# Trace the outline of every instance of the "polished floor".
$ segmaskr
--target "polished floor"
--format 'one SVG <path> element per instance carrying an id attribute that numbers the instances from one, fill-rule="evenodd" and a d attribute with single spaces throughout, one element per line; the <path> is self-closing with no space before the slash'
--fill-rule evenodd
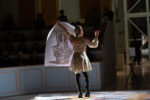
<path id="1" fill-rule="evenodd" d="M 112 83 L 108 86 L 103 89 L 104 90 L 98 91 L 92 91 L 91 93 L 91 97 L 89 98 L 84 98 L 78 100 L 150 100 L 150 64 L 148 63 L 143 63 L 140 65 L 136 65 L 134 68 L 134 74 L 132 71 L 131 74 L 128 81 L 127 82 L 127 78 L 130 72 L 130 67 L 128 66 L 126 67 L 125 71 L 118 71 L 117 73 L 117 77 L 116 82 Z M 77 92 L 65 93 L 67 92 L 63 92 L 61 93 L 45 93 L 31 94 L 16 96 L 1 98 L 0 99 L 1 100 L 77 100 Z M 137 79 L 137 80 L 134 79 L 138 78 Z M 135 77 L 134 75 L 135 73 Z"/>
<path id="2" fill-rule="evenodd" d="M 47 93 L 35 94 L 31 94 L 18 96 L 14 96 L 10 97 L 0 98 L 0 100 L 150 100 L 150 91 L 110 91 L 100 92 L 96 92 L 92 91 L 91 93 L 91 97 L 89 97 L 77 98 L 77 93 L 73 92 L 65 93 Z"/>
<path id="3" fill-rule="evenodd" d="M 124 66 L 126 67 L 125 71 L 117 71 L 117 78 L 115 82 L 110 84 L 110 85 L 104 88 L 103 91 L 122 91 L 137 90 L 150 90 L 150 63 L 144 63 L 140 65 L 135 65 L 134 68 L 134 72 L 130 70 L 130 66 L 126 66 L 128 67 Z M 130 77 L 129 75 L 130 73 Z M 129 80 L 128 78 L 129 76 Z"/>

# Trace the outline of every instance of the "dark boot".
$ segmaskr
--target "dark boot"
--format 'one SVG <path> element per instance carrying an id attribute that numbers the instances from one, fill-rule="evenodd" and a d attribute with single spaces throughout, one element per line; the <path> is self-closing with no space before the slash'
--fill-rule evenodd
<path id="1" fill-rule="evenodd" d="M 76 74 L 76 82 L 78 90 L 79 93 L 78 98 L 82 98 L 82 92 L 80 84 L 80 74 L 78 74 L 80 73 Z"/>
<path id="2" fill-rule="evenodd" d="M 86 86 L 86 92 L 85 97 L 90 97 L 89 84 L 88 76 L 87 72 L 83 72 L 85 78 Z"/>
<path id="3" fill-rule="evenodd" d="M 90 97 L 90 92 L 88 91 L 86 91 L 85 97 Z"/>
<path id="4" fill-rule="evenodd" d="M 78 98 L 83 98 L 82 93 L 79 93 Z"/>

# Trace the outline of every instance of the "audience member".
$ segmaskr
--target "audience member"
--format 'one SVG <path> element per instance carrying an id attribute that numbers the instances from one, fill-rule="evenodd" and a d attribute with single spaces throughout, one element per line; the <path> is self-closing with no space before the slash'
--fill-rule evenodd
<path id="1" fill-rule="evenodd" d="M 7 46 L 5 42 L 1 42 L 0 45 L 0 51 L 4 51 L 7 50 Z"/>
<path id="2" fill-rule="evenodd" d="M 15 62 L 17 66 L 22 66 L 27 65 L 27 61 L 24 56 L 24 54 L 21 50 L 20 52 L 19 50 L 18 55 L 15 61 L 17 62 Z"/>
<path id="3" fill-rule="evenodd" d="M 64 10 L 60 10 L 59 12 L 60 16 L 59 15 L 58 20 L 62 21 L 63 22 L 67 22 L 68 20 L 67 16 L 65 15 L 64 14 Z"/>
<path id="4" fill-rule="evenodd" d="M 3 67 L 8 67 L 13 66 L 13 62 L 12 59 L 9 58 L 9 53 L 8 52 L 4 50 L 3 52 L 2 50 L 2 55 L 0 59 L 0 66 Z"/>
<path id="5" fill-rule="evenodd" d="M 2 67 L 2 52 L 0 52 L 0 67 Z"/>
<path id="6" fill-rule="evenodd" d="M 33 45 L 33 47 L 32 51 L 35 51 L 36 49 L 37 53 L 42 53 L 42 50 L 40 45 L 38 41 L 35 41 Z"/>
<path id="7" fill-rule="evenodd" d="M 76 26 L 76 23 L 74 22 L 72 22 L 71 25 Z"/>
<path id="8" fill-rule="evenodd" d="M 104 60 L 104 66 L 110 66 L 110 64 L 108 62 L 110 59 L 106 59 L 105 61 L 105 58 L 112 57 L 110 58 L 115 58 L 116 54 L 115 53 L 115 37 L 114 22 L 113 23 L 114 12 L 112 11 L 107 11 L 105 16 L 106 26 L 104 35 L 103 40 L 104 40 L 103 43 L 104 43 L 103 47 L 102 52 L 104 52 L 102 56 L 103 56 Z M 115 64 L 116 66 L 115 61 L 116 63 L 115 59 L 111 59 L 111 61 L 110 60 L 111 65 L 111 69 L 113 66 L 115 69 Z"/>
<path id="9" fill-rule="evenodd" d="M 77 20 L 76 25 L 83 25 L 78 21 Z"/>
<path id="10" fill-rule="evenodd" d="M 24 35 L 22 34 L 16 34 L 15 38 L 16 36 L 15 41 L 17 42 L 21 42 L 26 41 L 26 39 Z"/>
<path id="11" fill-rule="evenodd" d="M 36 29 L 40 29 L 44 28 L 45 24 L 45 21 L 44 21 L 42 13 L 38 13 L 37 18 L 37 20 L 35 22 L 35 27 Z"/>
<path id="12" fill-rule="evenodd" d="M 141 48 L 142 44 L 142 40 L 138 40 L 138 37 L 137 39 L 138 34 L 137 33 L 135 34 L 136 36 L 134 36 L 134 40 L 131 42 L 131 46 L 135 48 L 135 52 L 134 63 L 140 65 L 141 64 L 142 56 Z"/>
<path id="13" fill-rule="evenodd" d="M 96 27 L 100 25 L 100 18 L 96 11 L 97 10 L 91 10 L 91 11 L 87 17 L 86 16 L 85 22 L 87 26 L 91 26 L 95 28 Z"/>
<path id="14" fill-rule="evenodd" d="M 34 35 L 34 40 L 39 41 L 45 40 L 43 38 L 43 35 L 41 31 L 37 30 Z"/>
<path id="15" fill-rule="evenodd" d="M 36 50 L 32 51 L 32 52 L 30 56 L 30 61 L 29 61 L 31 65 L 36 65 L 41 64 L 41 60 L 39 56 L 37 55 L 37 51 Z"/>
<path id="16" fill-rule="evenodd" d="M 99 37 L 100 42 L 99 40 L 100 44 L 103 44 L 101 45 L 102 47 L 100 48 L 103 48 L 104 42 L 104 37 L 106 30 L 107 25 L 108 27 L 108 22 L 113 20 L 113 16 L 114 16 L 113 12 L 108 10 L 108 9 L 105 8 L 105 12 L 102 19 L 101 20 L 100 25 L 101 29 L 101 33 Z"/>
<path id="17" fill-rule="evenodd" d="M 29 53 L 28 52 L 26 45 L 26 43 L 25 42 L 21 42 L 18 47 L 18 51 L 21 51 L 25 54 Z"/>
<path id="18" fill-rule="evenodd" d="M 10 31 L 9 30 L 7 37 L 7 41 L 10 42 L 14 42 L 14 36 L 12 32 Z"/>
<path id="19" fill-rule="evenodd" d="M 14 47 L 13 42 L 9 42 L 9 41 L 5 44 L 7 45 L 7 49 L 9 53 L 10 54 L 14 54 Z"/>
<path id="20" fill-rule="evenodd" d="M 3 29 L 7 30 L 11 30 L 15 28 L 15 25 L 13 17 L 11 14 L 9 14 L 4 21 L 3 28 Z"/>

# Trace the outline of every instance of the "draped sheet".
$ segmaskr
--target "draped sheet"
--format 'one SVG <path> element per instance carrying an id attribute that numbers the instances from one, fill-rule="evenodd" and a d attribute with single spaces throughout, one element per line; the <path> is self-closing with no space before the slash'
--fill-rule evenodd
<path id="1" fill-rule="evenodd" d="M 70 41 L 66 35 L 64 34 L 64 30 L 59 26 L 57 25 L 59 24 L 55 24 L 48 34 L 46 42 L 45 58 L 44 65 L 45 66 L 70 66 L 71 61 L 72 59 L 73 53 L 73 49 L 72 45 Z M 66 27 L 70 34 L 75 35 L 74 30 L 75 27 L 68 23 L 64 22 L 59 22 L 65 27 Z"/>

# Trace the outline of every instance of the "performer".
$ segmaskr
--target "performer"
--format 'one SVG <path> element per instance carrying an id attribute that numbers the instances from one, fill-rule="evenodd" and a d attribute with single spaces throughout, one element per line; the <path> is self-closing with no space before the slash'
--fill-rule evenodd
<path id="1" fill-rule="evenodd" d="M 86 54 L 86 47 L 89 46 L 91 48 L 96 48 L 98 45 L 98 40 L 99 32 L 101 31 L 97 30 L 95 32 L 95 39 L 93 41 L 89 41 L 89 40 L 84 38 L 83 35 L 83 31 L 82 26 L 78 25 L 76 26 L 74 32 L 75 30 L 76 36 L 71 35 L 68 31 L 66 27 L 64 27 L 58 20 L 57 24 L 65 31 L 65 35 L 68 37 L 71 42 L 72 43 L 74 52 L 70 67 L 69 68 L 70 70 L 74 72 L 76 76 L 76 80 L 78 91 L 79 93 L 78 98 L 82 98 L 82 91 L 80 85 L 80 75 L 82 72 L 85 78 L 86 84 L 86 92 L 85 97 L 90 97 L 89 83 L 88 74 L 87 72 L 91 70 L 92 70 L 91 65 L 88 58 Z"/>

